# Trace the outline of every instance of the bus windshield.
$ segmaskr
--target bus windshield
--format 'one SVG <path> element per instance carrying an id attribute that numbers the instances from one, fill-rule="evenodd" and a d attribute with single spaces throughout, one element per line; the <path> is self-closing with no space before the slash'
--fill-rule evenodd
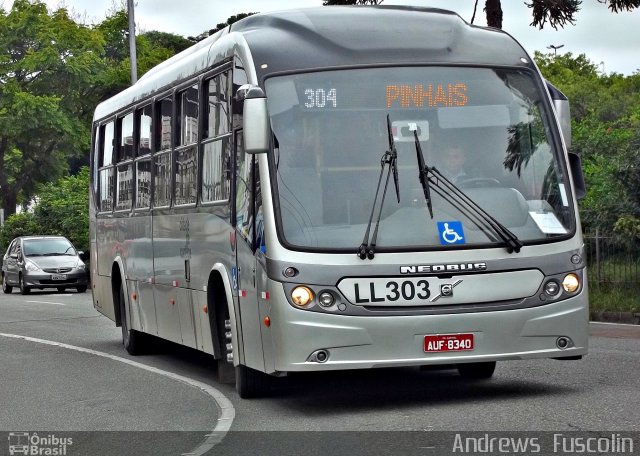
<path id="1" fill-rule="evenodd" d="M 275 199 L 281 237 L 288 245 L 299 248 L 344 249 L 355 251 L 360 244 L 370 218 L 381 169 L 381 159 L 390 146 L 387 121 L 389 115 L 396 150 L 400 202 L 391 182 L 382 209 L 377 240 L 378 249 L 490 247 L 502 242 L 479 225 L 472 215 L 444 195 L 431 192 L 432 217 L 428 209 L 418 173 L 415 131 L 427 166 L 434 167 L 480 207 L 506 227 L 525 245 L 564 237 L 576 229 L 566 168 L 550 127 L 550 114 L 540 86 L 527 70 L 459 67 L 394 67 L 328 71 L 272 77 L 265 82 L 274 140 L 273 166 L 277 191 Z"/>

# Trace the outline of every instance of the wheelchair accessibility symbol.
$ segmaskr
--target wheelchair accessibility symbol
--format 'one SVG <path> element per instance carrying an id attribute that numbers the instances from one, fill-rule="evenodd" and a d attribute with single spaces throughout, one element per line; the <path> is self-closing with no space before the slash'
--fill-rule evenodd
<path id="1" fill-rule="evenodd" d="M 447 222 L 437 222 L 438 229 L 439 233 L 440 243 L 443 245 L 464 244 L 465 242 L 463 227 L 461 222 L 455 221 L 449 221 Z"/>

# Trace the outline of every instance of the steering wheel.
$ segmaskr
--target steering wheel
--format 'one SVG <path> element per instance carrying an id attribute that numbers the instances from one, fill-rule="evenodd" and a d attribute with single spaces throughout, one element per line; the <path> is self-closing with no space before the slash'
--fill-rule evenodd
<path id="1" fill-rule="evenodd" d="M 497 179 L 493 178 L 479 177 L 464 179 L 457 183 L 458 187 L 469 188 L 479 188 L 500 187 L 502 186 L 501 182 Z"/>

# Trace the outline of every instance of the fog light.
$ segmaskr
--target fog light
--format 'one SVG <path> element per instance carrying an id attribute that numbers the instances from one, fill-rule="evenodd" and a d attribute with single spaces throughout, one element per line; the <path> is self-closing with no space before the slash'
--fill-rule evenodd
<path id="1" fill-rule="evenodd" d="M 567 293 L 572 293 L 579 289 L 580 283 L 578 276 L 576 274 L 570 273 L 565 276 L 563 280 L 562 285 L 565 291 L 569 292 Z"/>
<path id="2" fill-rule="evenodd" d="M 305 306 L 310 303 L 313 299 L 313 292 L 309 288 L 302 286 L 298 286 L 292 291 L 291 296 L 292 300 L 294 304 L 301 307 Z"/>
<path id="3" fill-rule="evenodd" d="M 335 299 L 332 293 L 331 293 L 327 291 L 322 291 L 318 296 L 318 301 L 321 306 L 326 307 L 330 307 L 335 303 Z"/>
<path id="4" fill-rule="evenodd" d="M 560 290 L 560 286 L 558 282 L 552 280 L 550 281 L 549 281 L 545 284 L 544 289 L 545 293 L 549 296 L 553 296 L 557 295 Z"/>

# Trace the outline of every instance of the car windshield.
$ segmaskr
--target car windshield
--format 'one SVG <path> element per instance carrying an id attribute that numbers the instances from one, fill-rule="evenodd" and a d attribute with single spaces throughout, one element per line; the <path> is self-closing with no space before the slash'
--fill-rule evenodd
<path id="1" fill-rule="evenodd" d="M 67 239 L 29 239 L 23 241 L 23 247 L 24 255 L 28 257 L 39 256 L 60 256 L 65 255 L 74 256 L 77 254 L 75 249 Z"/>
<path id="2" fill-rule="evenodd" d="M 319 72 L 275 77 L 265 81 L 275 145 L 272 164 L 276 171 L 278 223 L 281 236 L 289 245 L 310 248 L 355 250 L 360 244 L 370 218 L 381 169 L 381 158 L 390 147 L 387 120 L 389 114 L 393 139 L 397 150 L 400 198 L 398 204 L 392 183 L 384 202 L 377 239 L 378 248 L 454 248 L 464 244 L 492 246 L 502 242 L 489 230 L 480 228 L 474 217 L 436 192 L 431 195 L 433 218 L 427 208 L 424 191 L 419 180 L 415 138 L 416 130 L 426 166 L 433 166 L 470 198 L 526 244 L 562 237 L 573 231 L 575 226 L 569 183 L 549 126 L 551 117 L 541 89 L 529 71 L 520 70 L 456 67 L 410 67 L 361 69 Z"/>

